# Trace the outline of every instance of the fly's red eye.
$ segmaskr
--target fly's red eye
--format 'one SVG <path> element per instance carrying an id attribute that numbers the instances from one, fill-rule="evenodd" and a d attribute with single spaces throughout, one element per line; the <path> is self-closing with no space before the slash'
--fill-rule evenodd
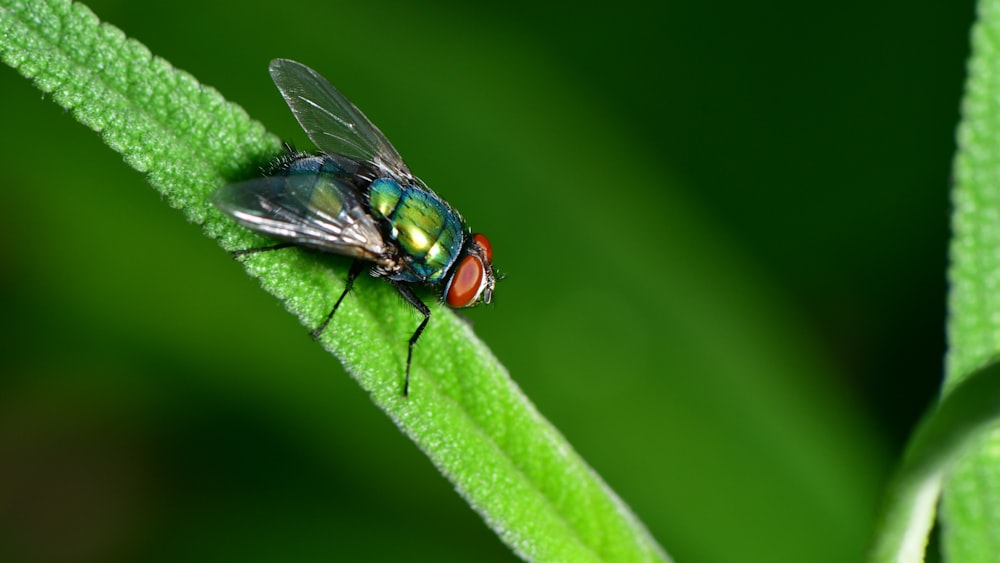
<path id="1" fill-rule="evenodd" d="M 478 233 L 473 235 L 473 241 L 477 244 L 484 249 L 486 256 L 488 262 L 492 263 L 492 246 L 490 242 L 487 237 Z"/>
<path id="2" fill-rule="evenodd" d="M 465 256 L 457 267 L 453 276 L 449 283 L 446 295 L 446 301 L 448 305 L 454 308 L 468 307 L 474 304 L 482 289 L 484 274 L 484 268 L 482 263 L 476 256 Z"/>

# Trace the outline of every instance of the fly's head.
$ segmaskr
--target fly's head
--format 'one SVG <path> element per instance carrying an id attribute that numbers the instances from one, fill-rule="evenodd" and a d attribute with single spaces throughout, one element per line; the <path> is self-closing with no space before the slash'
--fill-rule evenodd
<path id="1" fill-rule="evenodd" d="M 477 233 L 468 238 L 463 248 L 463 252 L 451 274 L 444 289 L 444 299 L 449 306 L 455 308 L 471 307 L 481 302 L 489 304 L 492 298 L 496 277 L 492 264 L 492 245 L 484 235 Z"/>

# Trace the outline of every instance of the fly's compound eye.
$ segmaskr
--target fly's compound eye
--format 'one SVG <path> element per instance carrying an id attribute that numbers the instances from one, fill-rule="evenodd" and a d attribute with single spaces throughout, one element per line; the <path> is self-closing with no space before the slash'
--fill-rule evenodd
<path id="1" fill-rule="evenodd" d="M 492 246 L 490 242 L 486 236 L 479 233 L 473 234 L 473 241 L 484 250 L 486 257 L 488 263 L 492 263 Z"/>
<path id="2" fill-rule="evenodd" d="M 468 307 L 476 303 L 485 285 L 485 268 L 480 258 L 474 255 L 467 255 L 461 260 L 449 282 L 445 292 L 447 304 L 454 308 Z"/>

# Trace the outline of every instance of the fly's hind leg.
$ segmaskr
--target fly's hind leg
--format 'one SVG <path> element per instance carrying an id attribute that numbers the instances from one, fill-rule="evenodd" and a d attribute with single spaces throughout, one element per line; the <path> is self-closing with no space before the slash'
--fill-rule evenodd
<path id="1" fill-rule="evenodd" d="M 321 325 L 314 330 L 311 335 L 313 339 L 317 339 L 331 321 L 342 301 L 352 288 L 355 280 L 363 269 L 366 264 L 360 260 L 354 260 L 349 271 L 344 290 L 339 297 L 334 306 Z"/>
<path id="2" fill-rule="evenodd" d="M 293 243 L 287 242 L 268 246 L 252 248 L 234 251 L 230 255 L 235 259 L 244 256 L 264 252 L 282 249 L 295 246 Z"/>
<path id="3" fill-rule="evenodd" d="M 402 282 L 391 281 L 393 285 L 406 301 L 420 312 L 424 318 L 415 331 L 409 340 L 403 393 L 404 397 L 408 396 L 409 383 L 410 379 L 410 370 L 413 348 L 429 321 L 430 317 L 430 310 L 413 292 L 409 286 Z"/>

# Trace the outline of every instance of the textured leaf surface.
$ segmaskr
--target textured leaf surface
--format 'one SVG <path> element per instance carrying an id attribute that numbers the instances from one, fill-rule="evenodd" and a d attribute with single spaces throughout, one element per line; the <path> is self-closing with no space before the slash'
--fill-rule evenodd
<path id="1" fill-rule="evenodd" d="M 997 101 L 1000 97 L 1000 1 L 980 0 L 979 17 L 972 35 L 972 52 L 963 108 L 963 120 L 959 130 L 959 151 L 955 167 L 954 212 L 950 278 L 951 288 L 946 393 L 1000 351 L 1000 194 L 1000 106 Z M 943 529 L 942 546 L 949 561 L 1000 561 L 1000 446 L 1000 436 L 994 435 L 988 442 L 960 461 L 947 481 L 942 509 Z"/>
<path id="2" fill-rule="evenodd" d="M 406 341 L 418 319 L 385 285 L 363 281 L 364 299 L 348 298 L 322 343 L 339 357 L 372 398 L 431 459 L 507 544 L 523 557 L 538 560 L 659 560 L 668 558 L 629 510 L 531 405 L 467 324 L 437 305 L 414 360 L 413 384 L 409 400 L 400 397 Z M 208 195 L 223 184 L 256 173 L 257 166 L 281 150 L 279 142 L 239 108 L 184 73 L 174 69 L 114 27 L 101 23 L 85 6 L 68 2 L 4 2 L 0 3 L 0 56 L 81 121 L 96 131 L 178 209 L 229 250 L 262 244 L 262 239 L 231 224 L 208 204 Z M 309 327 L 316 326 L 331 306 L 328 297 L 342 290 L 340 263 L 296 250 L 254 255 L 247 260 L 247 269 Z"/>
<path id="3" fill-rule="evenodd" d="M 944 477 L 963 453 L 976 446 L 1000 420 L 1000 364 L 995 362 L 973 375 L 962 380 L 923 421 L 911 440 L 903 461 L 889 489 L 875 545 L 870 556 L 872 562 L 918 562 L 924 560 L 928 536 L 933 525 L 938 500 Z"/>

